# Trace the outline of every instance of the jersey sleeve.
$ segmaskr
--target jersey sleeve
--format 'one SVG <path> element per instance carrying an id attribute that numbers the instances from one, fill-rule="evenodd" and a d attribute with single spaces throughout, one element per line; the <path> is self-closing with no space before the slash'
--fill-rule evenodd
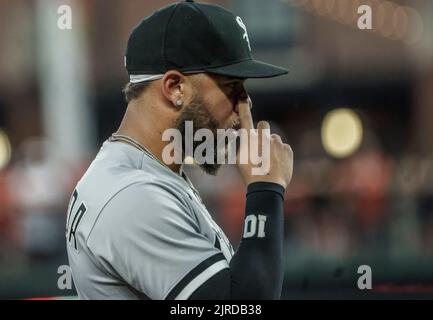
<path id="1" fill-rule="evenodd" d="M 118 279 L 151 299 L 188 299 L 194 291 L 209 279 L 222 270 L 230 268 L 221 251 L 214 247 L 213 242 L 201 233 L 195 217 L 186 200 L 179 196 L 171 193 L 169 189 L 157 184 L 149 183 L 137 183 L 126 188 L 118 193 L 110 200 L 101 213 L 87 241 L 87 246 L 106 273 Z"/>

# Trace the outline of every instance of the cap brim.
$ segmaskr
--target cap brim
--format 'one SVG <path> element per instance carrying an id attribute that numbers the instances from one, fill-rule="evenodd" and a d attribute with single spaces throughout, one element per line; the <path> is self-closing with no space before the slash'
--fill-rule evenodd
<path id="1" fill-rule="evenodd" d="M 287 74 L 289 70 L 256 60 L 247 60 L 238 63 L 215 68 L 204 69 L 205 71 L 210 73 L 232 77 L 241 78 L 269 78 Z"/>

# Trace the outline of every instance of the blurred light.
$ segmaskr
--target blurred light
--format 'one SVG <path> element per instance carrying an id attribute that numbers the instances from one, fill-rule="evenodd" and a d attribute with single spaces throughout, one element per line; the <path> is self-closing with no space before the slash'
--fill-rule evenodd
<path id="1" fill-rule="evenodd" d="M 406 35 L 408 26 L 408 17 L 405 10 L 401 7 L 399 7 L 394 11 L 393 20 L 393 26 L 395 35 L 400 39 L 402 38 Z"/>
<path id="2" fill-rule="evenodd" d="M 7 135 L 4 131 L 0 130 L 0 169 L 4 168 L 9 162 L 11 158 L 11 147 L 8 136 Z"/>
<path id="3" fill-rule="evenodd" d="M 184 163 L 184 164 L 189 165 L 194 165 L 195 163 L 195 161 L 193 157 L 189 156 L 187 156 L 186 158 L 185 156 Z"/>
<path id="4" fill-rule="evenodd" d="M 342 24 L 349 25 L 357 29 L 357 23 L 359 16 L 357 9 L 361 4 L 366 4 L 371 7 L 373 15 L 373 29 L 368 31 L 381 36 L 394 40 L 400 40 L 410 45 L 415 44 L 420 38 L 423 32 L 423 22 L 419 12 L 412 8 L 407 6 L 403 6 L 393 2 L 385 0 L 370 0 L 368 1 L 354 0 L 292 0 L 292 4 L 302 7 L 307 11 L 315 15 L 323 16 L 329 19 L 337 21 Z M 281 0 L 287 3 L 288 0 Z"/>
<path id="5" fill-rule="evenodd" d="M 300 3 L 302 4 L 300 5 L 303 5 L 307 11 L 313 12 L 314 14 L 314 6 L 313 6 L 314 4 L 312 0 L 308 0 Z"/>
<path id="6" fill-rule="evenodd" d="M 352 2 L 351 8 L 350 10 L 351 14 L 350 21 L 351 23 L 355 23 L 357 26 L 358 17 L 359 19 L 358 8 L 363 4 L 359 2 L 362 0 L 356 0 Z"/>
<path id="7" fill-rule="evenodd" d="M 349 11 L 351 7 L 350 5 L 351 4 L 346 1 L 339 0 L 338 6 L 339 20 L 342 23 L 347 24 L 351 22 L 351 15 L 350 11 Z"/>
<path id="8" fill-rule="evenodd" d="M 328 113 L 325 117 L 322 124 L 321 133 L 322 142 L 325 150 L 332 156 L 339 158 L 347 157 L 357 150 L 362 142 L 363 134 L 363 130 L 361 121 L 358 115 L 352 110 L 344 108 L 336 109 Z"/>
<path id="9" fill-rule="evenodd" d="M 328 0 L 326 1 L 325 2 L 325 7 L 326 9 L 325 13 L 328 14 L 332 14 L 333 10 L 334 12 L 335 0 Z"/>
<path id="10" fill-rule="evenodd" d="M 405 11 L 408 18 L 408 31 L 403 39 L 404 42 L 410 45 L 414 44 L 420 39 L 423 32 L 423 21 L 421 15 L 414 9 L 410 7 L 403 7 L 404 12 Z"/>
<path id="11" fill-rule="evenodd" d="M 378 7 L 377 11 L 378 21 L 379 31 L 383 36 L 388 37 L 392 37 L 393 33 L 393 21 L 394 5 L 387 1 L 383 3 L 381 3 Z"/>
<path id="12" fill-rule="evenodd" d="M 313 0 L 313 6 L 315 10 L 316 13 L 321 16 L 325 15 L 327 13 L 326 11 L 325 4 L 326 0 Z"/>

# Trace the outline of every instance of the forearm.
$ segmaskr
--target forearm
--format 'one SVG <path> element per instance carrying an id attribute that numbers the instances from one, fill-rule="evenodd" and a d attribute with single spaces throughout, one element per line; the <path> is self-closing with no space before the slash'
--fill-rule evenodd
<path id="1" fill-rule="evenodd" d="M 231 297 L 234 299 L 244 299 L 248 298 L 265 299 L 280 299 L 283 277 L 283 248 L 284 226 L 284 210 L 283 206 L 284 198 L 284 188 L 276 184 L 272 183 L 256 182 L 248 186 L 245 212 L 244 233 L 239 247 L 230 264 L 231 286 Z M 252 214 L 254 218 L 249 218 Z"/>
<path id="2" fill-rule="evenodd" d="M 189 299 L 280 299 L 283 279 L 283 201 L 284 188 L 274 183 L 257 182 L 249 185 L 247 192 L 247 196 L 245 212 L 244 233 L 238 249 L 230 263 L 230 269 L 223 270 L 204 283 Z M 252 215 L 256 216 L 254 218 L 248 217 Z"/>

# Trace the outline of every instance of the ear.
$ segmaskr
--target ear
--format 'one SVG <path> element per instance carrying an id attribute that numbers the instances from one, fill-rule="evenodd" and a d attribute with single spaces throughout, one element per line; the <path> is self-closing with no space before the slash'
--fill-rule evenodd
<path id="1" fill-rule="evenodd" d="M 164 96 L 174 107 L 180 109 L 189 98 L 191 90 L 191 84 L 188 78 L 181 73 L 175 70 L 170 70 L 165 73 L 161 83 L 162 84 L 161 89 Z"/>

